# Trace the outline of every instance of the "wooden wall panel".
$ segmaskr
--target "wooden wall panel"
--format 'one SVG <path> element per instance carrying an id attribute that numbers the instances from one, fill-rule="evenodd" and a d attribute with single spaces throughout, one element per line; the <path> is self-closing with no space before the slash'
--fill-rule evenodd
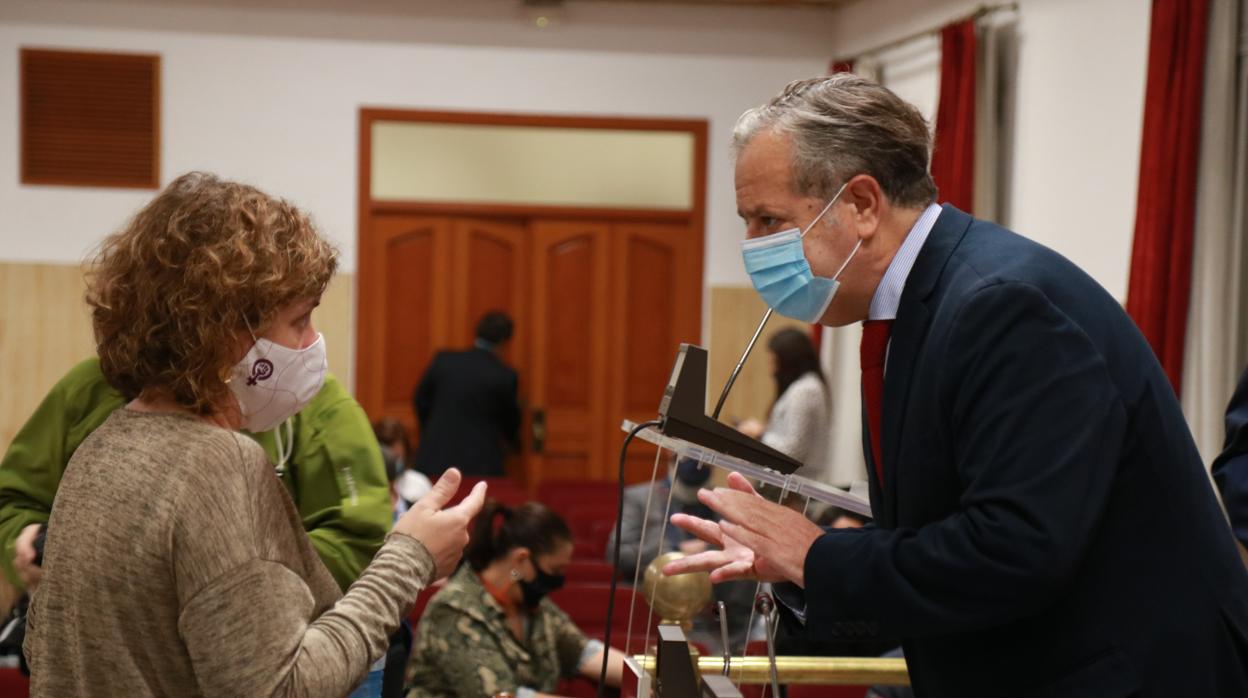
<path id="1" fill-rule="evenodd" d="M 724 385 L 749 341 L 767 307 L 752 287 L 711 287 L 710 292 L 710 338 L 709 343 L 708 410 L 713 408 Z M 810 328 L 805 324 L 774 313 L 736 382 L 721 413 L 721 421 L 728 423 L 751 417 L 764 421 L 775 395 L 775 383 L 769 372 L 766 344 L 770 336 L 784 327 Z"/>
<path id="2" fill-rule="evenodd" d="M 445 218 L 395 215 L 378 217 L 369 223 L 372 229 L 369 235 L 360 237 L 357 310 L 355 320 L 357 347 L 355 364 L 356 396 L 373 420 L 387 415 L 401 420 L 414 435 L 416 426 L 411 404 L 411 396 L 435 349 L 450 345 L 449 279 L 451 275 L 451 221 Z"/>
<path id="3" fill-rule="evenodd" d="M 452 228 L 453 242 L 452 314 L 451 347 L 464 348 L 472 345 L 475 339 L 476 324 L 486 312 L 504 311 L 513 319 L 514 329 L 512 341 L 505 345 L 502 356 L 505 362 L 517 368 L 527 367 L 527 344 L 530 330 L 528 316 L 530 290 L 528 277 L 527 226 L 522 222 L 468 219 L 454 221 Z"/>
<path id="4" fill-rule="evenodd" d="M 94 343 L 83 295 L 85 289 L 81 267 L 68 265 L 0 263 L 0 382 L 0 450 L 5 449 L 50 388 L 76 363 L 94 353 Z"/>
<path id="5" fill-rule="evenodd" d="M 385 360 L 382 365 L 385 377 L 383 396 L 386 404 L 403 404 L 411 399 L 412 391 L 432 357 L 434 348 L 431 323 L 428 314 L 429 307 L 419 301 L 432 295 L 433 263 L 435 242 L 433 229 L 423 228 L 390 238 L 387 242 L 384 268 L 389 284 L 387 290 L 393 294 L 388 300 L 382 320 L 385 328 Z"/>
<path id="6" fill-rule="evenodd" d="M 578 478 L 603 479 L 605 468 L 599 457 L 605 435 L 601 426 L 606 414 L 606 385 L 602 378 L 607 368 L 609 316 L 599 310 L 608 307 L 609 225 L 600 222 L 536 221 L 532 228 L 532 306 L 531 389 L 529 395 L 533 409 L 543 412 L 546 434 L 543 452 L 529 458 L 529 486 L 535 486 L 544 479 Z"/>
<path id="7" fill-rule="evenodd" d="M 701 259 L 696 253 L 696 233 L 687 226 L 656 223 L 621 223 L 612 227 L 614 269 L 612 340 L 608 377 L 610 397 L 605 428 L 609 434 L 603 458 L 609 469 L 614 470 L 618 461 L 618 450 L 623 438 L 619 428 L 624 417 L 640 422 L 654 418 L 681 342 L 698 343 L 701 323 Z M 630 447 L 624 478 L 630 483 L 649 479 L 653 469 L 655 448 L 637 440 Z"/>
<path id="8" fill-rule="evenodd" d="M 354 382 L 354 336 L 354 275 L 339 273 L 333 279 L 321 298 L 321 304 L 316 310 L 313 317 L 315 328 L 324 335 L 327 351 L 330 372 L 349 390 L 353 390 Z"/>

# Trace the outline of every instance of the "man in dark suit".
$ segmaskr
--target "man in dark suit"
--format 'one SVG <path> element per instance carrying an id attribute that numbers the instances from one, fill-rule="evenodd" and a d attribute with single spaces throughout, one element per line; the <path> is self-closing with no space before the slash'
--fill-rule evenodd
<path id="1" fill-rule="evenodd" d="M 726 487 L 699 495 L 724 521 L 677 516 L 674 523 L 721 547 L 668 566 L 668 573 L 707 568 L 715 581 L 747 577 L 770 581 L 816 640 L 872 631 L 902 637 L 913 685 L 918 696 L 1248 696 L 1248 581 L 1172 389 L 1148 345 L 1116 301 L 1073 263 L 1035 243 L 948 206 L 934 206 L 936 190 L 928 173 L 929 133 L 917 110 L 871 81 L 845 74 L 799 82 L 737 123 L 737 203 L 748 228 L 746 259 L 757 289 L 779 311 L 801 316 L 814 307 L 818 321 L 835 327 L 864 320 L 864 449 L 868 458 L 875 526 L 854 530 L 820 530 L 789 510 L 767 503 L 735 472 Z M 756 250 L 792 240 L 791 228 L 808 231 L 792 254 L 757 263 Z"/>
<path id="2" fill-rule="evenodd" d="M 413 404 L 420 426 L 420 434 L 415 460 L 415 468 L 432 478 L 450 467 L 458 467 L 465 476 L 496 477 L 504 475 L 505 449 L 518 450 L 520 445 L 519 431 L 521 415 L 517 399 L 518 378 L 515 371 L 503 363 L 499 353 L 512 336 L 513 323 L 504 313 L 492 312 L 482 317 L 478 324 L 474 348 L 463 351 L 442 351 L 435 356 L 414 393 Z"/>
<path id="3" fill-rule="evenodd" d="M 1212 465 L 1212 473 L 1246 562 L 1248 562 L 1248 370 L 1244 370 L 1236 390 L 1227 408 L 1225 417 L 1226 439 L 1223 452 L 1217 457 Z"/>

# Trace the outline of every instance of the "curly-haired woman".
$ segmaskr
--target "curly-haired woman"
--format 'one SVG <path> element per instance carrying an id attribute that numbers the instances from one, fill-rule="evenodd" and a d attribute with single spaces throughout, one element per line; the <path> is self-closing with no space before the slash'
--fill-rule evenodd
<path id="1" fill-rule="evenodd" d="M 480 486 L 458 507 L 441 509 L 459 486 L 459 473 L 450 473 L 402 519 L 360 578 L 344 595 L 315 553 L 291 500 L 261 448 L 236 430 L 264 431 L 298 411 L 320 388 L 326 370 L 324 344 L 309 318 L 336 267 L 336 253 L 298 209 L 251 187 L 192 172 L 175 180 L 119 232 L 105 239 L 89 280 L 88 297 L 103 374 L 130 402 L 91 434 L 73 454 L 56 496 L 48 529 L 43 580 L 33 600 L 26 643 L 34 696 L 344 695 L 362 679 L 420 589 L 452 569 L 468 539 L 466 525 L 484 501 Z"/>

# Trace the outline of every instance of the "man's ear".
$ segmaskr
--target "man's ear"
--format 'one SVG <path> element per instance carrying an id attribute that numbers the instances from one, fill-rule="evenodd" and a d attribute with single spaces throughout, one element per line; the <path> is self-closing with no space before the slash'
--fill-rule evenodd
<path id="1" fill-rule="evenodd" d="M 866 241 L 875 235 L 888 203 L 881 187 L 875 178 L 867 174 L 859 174 L 850 179 L 842 196 L 849 206 L 847 222 L 861 240 Z"/>

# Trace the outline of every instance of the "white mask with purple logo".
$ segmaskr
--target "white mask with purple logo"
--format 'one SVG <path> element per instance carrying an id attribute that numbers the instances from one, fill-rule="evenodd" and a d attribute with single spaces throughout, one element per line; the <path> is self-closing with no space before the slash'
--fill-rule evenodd
<path id="1" fill-rule="evenodd" d="M 323 335 L 318 333 L 317 339 L 308 347 L 301 349 L 291 349 L 264 338 L 259 338 L 241 361 L 235 365 L 229 385 L 241 408 L 243 429 L 253 433 L 260 433 L 272 429 L 297 413 L 318 393 L 324 383 L 327 371 L 327 358 Z"/>

